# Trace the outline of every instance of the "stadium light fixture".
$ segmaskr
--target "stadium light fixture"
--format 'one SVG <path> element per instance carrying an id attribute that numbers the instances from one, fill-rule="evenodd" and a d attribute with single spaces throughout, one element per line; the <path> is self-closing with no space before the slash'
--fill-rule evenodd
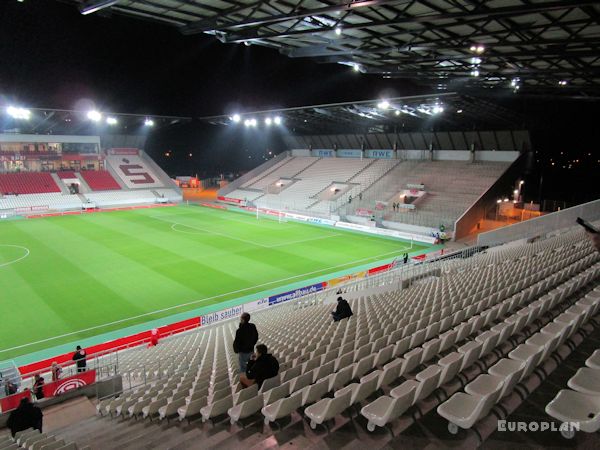
<path id="1" fill-rule="evenodd" d="M 270 117 L 267 117 L 264 122 L 266 123 L 264 124 L 268 126 L 272 125 L 273 121 Z"/>
<path id="2" fill-rule="evenodd" d="M 92 1 L 88 1 L 81 6 L 80 11 L 81 15 L 86 15 L 94 13 L 106 8 L 108 8 L 116 4 L 120 0 L 94 0 Z"/>
<path id="3" fill-rule="evenodd" d="M 502 201 L 503 200 L 499 199 L 497 201 L 498 204 L 502 203 Z"/>
<path id="4" fill-rule="evenodd" d="M 387 110 L 390 106 L 389 102 L 386 100 L 382 100 L 384 101 L 379 102 L 377 106 L 379 109 L 383 110 Z"/>
<path id="5" fill-rule="evenodd" d="M 114 117 L 107 117 L 106 122 L 109 125 L 116 125 L 118 122 L 118 120 Z"/>
<path id="6" fill-rule="evenodd" d="M 15 119 L 24 120 L 29 120 L 31 116 L 31 112 L 29 109 L 18 107 L 10 106 L 6 108 L 6 111 L 8 115 Z"/>
<path id="7" fill-rule="evenodd" d="M 519 185 L 523 185 L 525 183 L 522 179 L 519 183 Z"/>
<path id="8" fill-rule="evenodd" d="M 480 73 L 478 69 L 475 69 L 471 71 L 470 75 L 473 77 L 479 77 Z"/>
<path id="9" fill-rule="evenodd" d="M 276 116 L 273 120 L 274 124 L 277 125 L 281 125 L 282 121 L 282 118 L 280 116 Z"/>
<path id="10" fill-rule="evenodd" d="M 154 126 L 154 121 L 152 119 L 148 118 L 146 118 L 144 122 L 144 126 L 150 127 Z"/>
<path id="11" fill-rule="evenodd" d="M 335 28 L 335 33 L 338 37 L 339 36 L 342 34 L 342 28 L 339 26 Z"/>
<path id="12" fill-rule="evenodd" d="M 92 110 L 87 113 L 87 118 L 92 121 L 97 122 L 101 120 L 102 118 L 102 114 L 99 112 L 95 110 Z"/>
<path id="13" fill-rule="evenodd" d="M 241 116 L 237 113 L 233 115 L 231 119 L 234 123 L 239 123 L 241 120 Z"/>
<path id="14" fill-rule="evenodd" d="M 353 67 L 353 71 L 356 72 L 360 72 L 360 65 L 356 63 L 351 67 Z"/>
<path id="15" fill-rule="evenodd" d="M 463 110 L 461 109 L 459 109 L 455 112 L 458 114 L 462 114 L 463 112 Z"/>
<path id="16" fill-rule="evenodd" d="M 510 200 L 507 198 L 506 198 L 502 201 L 507 202 Z"/>
<path id="17" fill-rule="evenodd" d="M 398 116 L 402 113 L 401 112 L 400 110 L 396 110 L 395 113 L 396 116 Z"/>
<path id="18" fill-rule="evenodd" d="M 252 127 L 256 127 L 258 122 L 257 123 L 257 119 L 253 118 L 252 120 L 251 118 L 251 125 Z"/>
<path id="19" fill-rule="evenodd" d="M 568 84 L 566 80 L 561 80 L 558 82 L 559 86 L 566 86 Z"/>
<path id="20" fill-rule="evenodd" d="M 444 108 L 440 105 L 435 105 L 433 108 L 432 112 L 435 114 L 439 114 L 443 112 L 444 110 Z"/>

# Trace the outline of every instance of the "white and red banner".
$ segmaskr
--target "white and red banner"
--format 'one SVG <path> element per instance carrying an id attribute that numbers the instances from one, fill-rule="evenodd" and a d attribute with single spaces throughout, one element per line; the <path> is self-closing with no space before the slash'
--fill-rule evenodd
<path id="1" fill-rule="evenodd" d="M 17 408 L 23 398 L 31 398 L 31 391 L 27 390 L 14 394 L 6 397 L 0 398 L 0 408 L 3 413 Z"/>
<path id="2" fill-rule="evenodd" d="M 47 398 L 61 395 L 72 390 L 78 389 L 93 384 L 96 380 L 96 371 L 93 370 L 82 372 L 77 374 L 57 381 L 44 384 L 43 389 L 45 398 Z"/>
<path id="3" fill-rule="evenodd" d="M 228 197 L 222 196 L 218 196 L 217 199 L 224 202 L 232 203 L 237 204 L 241 204 L 242 202 L 242 200 L 241 199 Z"/>

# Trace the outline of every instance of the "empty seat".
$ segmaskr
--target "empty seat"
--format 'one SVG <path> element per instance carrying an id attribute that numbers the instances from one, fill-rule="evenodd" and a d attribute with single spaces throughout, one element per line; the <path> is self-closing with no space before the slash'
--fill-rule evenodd
<path id="1" fill-rule="evenodd" d="M 554 399 L 546 406 L 545 410 L 547 414 L 563 423 L 578 423 L 580 430 L 590 433 L 596 433 L 600 428 L 600 395 L 593 395 L 585 394 L 566 389 L 560 391 Z"/>
<path id="2" fill-rule="evenodd" d="M 262 394 L 260 394 L 241 402 L 234 406 L 228 409 L 227 413 L 229 414 L 231 424 L 235 424 L 238 420 L 243 419 L 252 415 L 260 411 L 264 403 L 264 399 L 262 398 Z"/>
<path id="3" fill-rule="evenodd" d="M 210 419 L 227 413 L 228 409 L 233 406 L 233 398 L 230 394 L 230 396 L 224 398 L 217 401 L 206 406 L 201 408 L 200 412 L 202 416 L 202 422 L 205 422 Z"/>
<path id="4" fill-rule="evenodd" d="M 306 408 L 304 412 L 307 417 L 311 419 L 310 424 L 311 428 L 315 429 L 317 424 L 321 424 L 339 414 L 349 407 L 350 405 L 351 392 L 349 391 L 337 397 L 331 398 L 326 398 L 321 400 L 315 404 Z"/>
<path id="5" fill-rule="evenodd" d="M 600 395 L 600 369 L 596 369 L 587 367 L 579 368 L 574 376 L 569 379 L 568 384 L 569 387 L 574 390 L 584 394 L 595 395 Z"/>
<path id="6" fill-rule="evenodd" d="M 365 406 L 361 410 L 361 415 L 368 420 L 367 429 L 374 432 L 376 426 L 383 427 L 388 423 L 401 416 L 413 403 L 415 397 L 415 393 L 418 382 L 412 380 L 408 380 L 395 389 L 395 397 L 382 396 L 378 398 L 373 402 Z"/>
<path id="7" fill-rule="evenodd" d="M 281 399 L 262 408 L 261 412 L 265 418 L 264 421 L 267 424 L 283 417 L 289 416 L 294 411 L 302 406 L 302 394 L 299 392 L 289 397 Z"/>

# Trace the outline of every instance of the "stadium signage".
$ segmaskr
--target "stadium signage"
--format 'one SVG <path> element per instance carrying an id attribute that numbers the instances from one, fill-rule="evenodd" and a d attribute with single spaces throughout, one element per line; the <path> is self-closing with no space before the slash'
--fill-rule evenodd
<path id="1" fill-rule="evenodd" d="M 241 204 L 242 202 L 242 200 L 241 199 L 226 197 L 222 196 L 218 196 L 217 199 L 221 201 L 228 202 L 228 203 Z"/>
<path id="2" fill-rule="evenodd" d="M 57 396 L 73 390 L 81 388 L 95 383 L 96 379 L 96 370 L 89 370 L 91 371 L 82 372 L 77 374 L 57 381 L 44 384 L 43 389 L 45 398 Z"/>
<path id="3" fill-rule="evenodd" d="M 377 235 L 391 237 L 414 240 L 415 241 L 430 243 L 435 243 L 435 238 L 429 236 L 415 235 L 399 231 L 366 226 L 353 223 L 343 222 L 336 222 L 335 226 L 339 228 L 347 229 L 364 232 Z"/>
<path id="4" fill-rule="evenodd" d="M 256 311 L 258 310 L 267 308 L 269 305 L 269 297 L 246 303 L 243 305 L 244 309 L 245 312 L 249 312 Z"/>
<path id="5" fill-rule="evenodd" d="M 316 149 L 312 151 L 313 155 L 319 157 L 335 157 L 335 152 L 334 150 L 324 149 Z"/>
<path id="6" fill-rule="evenodd" d="M 370 158 L 389 159 L 393 159 L 395 158 L 395 154 L 394 150 L 367 150 L 367 157 Z"/>
<path id="7" fill-rule="evenodd" d="M 333 220 L 320 218 L 292 213 L 287 213 L 286 211 L 285 216 L 292 219 L 300 221 L 305 222 L 316 224 L 320 224 L 333 226 L 336 223 Z"/>
<path id="8" fill-rule="evenodd" d="M 337 151 L 337 155 L 338 157 L 349 158 L 358 158 L 362 157 L 362 150 L 341 149 Z"/>
<path id="9" fill-rule="evenodd" d="M 205 326 L 221 321 L 229 319 L 234 318 L 240 315 L 244 311 L 243 305 L 239 305 L 212 313 L 200 316 L 200 326 Z"/>
<path id="10" fill-rule="evenodd" d="M 270 306 L 289 301 L 306 295 L 324 290 L 327 286 L 327 282 L 321 282 L 316 284 L 315 284 L 302 288 L 269 297 L 268 301 Z"/>

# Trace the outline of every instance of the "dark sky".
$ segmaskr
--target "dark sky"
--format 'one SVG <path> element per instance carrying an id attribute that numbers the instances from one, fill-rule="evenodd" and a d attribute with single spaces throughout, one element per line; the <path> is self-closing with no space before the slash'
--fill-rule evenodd
<path id="1" fill-rule="evenodd" d="M 109 19 L 97 14 L 82 16 L 73 5 L 50 0 L 30 0 L 20 3 L 15 0 L 0 0 L 0 95 L 29 106 L 63 108 L 75 108 L 80 99 L 92 99 L 99 109 L 107 111 L 148 113 L 170 115 L 213 115 L 226 113 L 238 108 L 257 109 L 374 98 L 380 95 L 405 95 L 415 92 L 409 84 L 354 73 L 350 67 L 330 64 L 322 65 L 303 59 L 291 59 L 272 49 L 238 44 L 223 44 L 208 35 L 183 36 L 173 27 L 114 14 Z"/>

